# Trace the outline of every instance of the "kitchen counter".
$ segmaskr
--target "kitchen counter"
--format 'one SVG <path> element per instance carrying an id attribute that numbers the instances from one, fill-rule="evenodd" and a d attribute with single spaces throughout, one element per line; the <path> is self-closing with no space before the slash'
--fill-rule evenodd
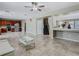
<path id="1" fill-rule="evenodd" d="M 75 31 L 73 32 L 79 32 L 79 29 L 67 29 L 57 28 L 53 28 L 53 30 L 60 31 L 73 31 L 71 32 Z"/>
<path id="2" fill-rule="evenodd" d="M 63 39 L 72 41 L 79 42 L 79 29 L 67 29 L 57 28 L 53 28 L 53 38 Z"/>

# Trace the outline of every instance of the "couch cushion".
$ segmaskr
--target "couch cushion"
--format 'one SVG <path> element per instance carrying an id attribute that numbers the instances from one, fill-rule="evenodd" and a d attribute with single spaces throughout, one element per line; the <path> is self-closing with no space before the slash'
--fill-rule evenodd
<path id="1" fill-rule="evenodd" d="M 9 53 L 14 51 L 14 50 L 13 46 L 12 48 L 7 39 L 3 39 L 5 40 L 0 40 L 0 55 L 5 55 Z"/>

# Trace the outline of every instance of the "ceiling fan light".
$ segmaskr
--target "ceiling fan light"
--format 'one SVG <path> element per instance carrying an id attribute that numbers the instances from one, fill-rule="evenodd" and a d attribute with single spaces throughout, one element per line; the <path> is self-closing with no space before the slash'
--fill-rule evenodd
<path id="1" fill-rule="evenodd" d="M 34 6 L 33 10 L 37 10 L 36 6 L 35 8 Z"/>

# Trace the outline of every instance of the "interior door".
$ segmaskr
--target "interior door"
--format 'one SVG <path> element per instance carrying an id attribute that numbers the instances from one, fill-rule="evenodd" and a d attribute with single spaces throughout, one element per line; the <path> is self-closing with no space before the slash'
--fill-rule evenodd
<path id="1" fill-rule="evenodd" d="M 49 28 L 48 17 L 45 17 L 43 20 L 43 27 L 44 25 L 43 31 L 44 36 L 45 35 L 49 35 Z"/>
<path id="2" fill-rule="evenodd" d="M 41 19 L 39 20 L 37 20 L 37 34 L 43 34 L 43 20 Z"/>

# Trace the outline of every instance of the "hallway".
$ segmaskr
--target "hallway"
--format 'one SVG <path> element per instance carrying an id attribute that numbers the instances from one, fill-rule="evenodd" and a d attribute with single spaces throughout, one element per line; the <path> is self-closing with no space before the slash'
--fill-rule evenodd
<path id="1" fill-rule="evenodd" d="M 50 37 L 48 36 L 38 36 L 36 37 L 35 38 L 35 48 L 31 49 L 26 51 L 25 48 L 19 45 L 19 40 L 18 42 L 19 37 L 14 38 L 16 37 L 12 38 L 11 38 L 8 40 L 15 49 L 15 55 L 18 56 L 73 56 L 77 55 L 75 56 L 79 55 L 79 43 L 75 42 L 77 43 L 73 42 L 59 39 L 50 39 Z"/>

